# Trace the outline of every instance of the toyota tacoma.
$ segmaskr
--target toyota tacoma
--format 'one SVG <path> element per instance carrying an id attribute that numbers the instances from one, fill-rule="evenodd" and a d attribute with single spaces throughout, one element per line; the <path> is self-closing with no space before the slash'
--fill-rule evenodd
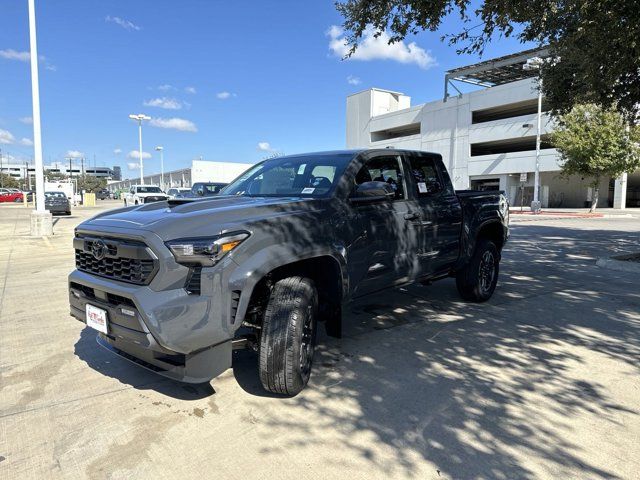
<path id="1" fill-rule="evenodd" d="M 71 315 L 98 331 L 98 343 L 129 360 L 168 377 L 190 383 L 208 382 L 231 366 L 233 348 L 254 348 L 258 353 L 259 377 L 266 391 L 293 396 L 304 388 L 310 377 L 318 322 L 324 323 L 328 335 L 340 337 L 344 306 L 353 299 L 394 286 L 454 277 L 461 297 L 474 303 L 488 300 L 496 289 L 501 251 L 508 237 L 508 203 L 501 192 L 455 191 L 439 154 L 388 149 L 316 153 L 272 158 L 253 166 L 225 188 L 220 195 L 202 200 L 174 199 L 104 212 L 77 226 L 74 241 L 76 268 L 68 277 Z"/>

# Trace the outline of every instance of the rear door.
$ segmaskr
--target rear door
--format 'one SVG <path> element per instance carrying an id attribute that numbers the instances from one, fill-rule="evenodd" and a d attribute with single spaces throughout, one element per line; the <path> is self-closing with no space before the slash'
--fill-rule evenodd
<path id="1" fill-rule="evenodd" d="M 414 220 L 415 227 L 420 229 L 420 246 L 418 254 L 422 275 L 431 275 L 447 270 L 456 262 L 459 254 L 462 223 L 462 209 L 451 182 L 439 155 L 418 152 L 409 154 L 405 157 L 408 162 L 410 193 L 414 200 L 419 217 Z"/>

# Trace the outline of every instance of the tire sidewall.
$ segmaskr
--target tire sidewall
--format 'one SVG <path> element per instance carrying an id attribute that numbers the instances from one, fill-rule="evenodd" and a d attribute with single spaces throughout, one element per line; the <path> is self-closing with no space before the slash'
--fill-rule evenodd
<path id="1" fill-rule="evenodd" d="M 303 277 L 289 277 L 276 283 L 272 289 L 263 321 L 260 345 L 260 378 L 265 389 L 272 392 L 289 396 L 295 396 L 307 385 L 311 374 L 317 329 L 318 297 L 313 281 Z M 307 369 L 302 368 L 300 358 L 304 326 L 309 314 L 311 315 L 311 341 L 307 357 Z"/>
<path id="2" fill-rule="evenodd" d="M 474 253 L 467 266 L 456 275 L 456 284 L 459 292 L 464 299 L 476 302 L 484 302 L 490 299 L 494 292 L 496 287 L 499 275 L 499 271 L 500 253 L 494 243 L 486 239 L 481 239 L 476 246 Z M 480 270 L 483 255 L 488 251 L 492 253 L 494 261 L 494 273 L 493 280 L 489 289 L 485 290 L 482 289 L 480 279 Z"/>
<path id="3" fill-rule="evenodd" d="M 291 337 L 290 341 L 293 352 L 292 356 L 294 361 L 294 380 L 302 390 L 307 384 L 310 378 L 315 350 L 317 327 L 318 301 L 317 294 L 312 284 L 310 284 L 307 293 L 301 303 L 300 308 L 296 308 L 295 321 L 292 317 L 292 320 L 296 324 L 291 326 L 295 329 L 296 335 Z M 310 351 L 308 358 L 309 369 L 304 373 L 302 367 L 299 361 L 302 347 L 302 338 L 305 321 L 307 317 L 307 312 L 311 313 L 311 325 L 312 331 Z"/>
<path id="4" fill-rule="evenodd" d="M 479 301 L 483 302 L 491 298 L 496 288 L 499 274 L 499 253 L 494 243 L 485 239 L 478 246 L 474 255 L 473 268 L 473 275 L 475 295 Z M 490 251 L 493 257 L 494 267 L 494 275 L 489 290 L 483 290 L 481 286 L 480 275 L 480 268 L 483 255 L 488 251 Z"/>

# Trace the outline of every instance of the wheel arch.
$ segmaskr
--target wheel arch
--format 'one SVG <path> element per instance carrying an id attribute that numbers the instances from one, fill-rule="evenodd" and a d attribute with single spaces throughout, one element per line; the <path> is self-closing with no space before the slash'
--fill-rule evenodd
<path id="1" fill-rule="evenodd" d="M 505 227 L 497 220 L 491 220 L 484 223 L 478 228 L 478 232 L 475 239 L 474 245 L 474 249 L 480 239 L 487 239 L 493 242 L 500 253 L 506 241 L 505 234 Z"/>
<path id="2" fill-rule="evenodd" d="M 232 321 L 237 327 L 245 320 L 249 312 L 268 296 L 272 284 L 281 279 L 293 276 L 299 276 L 310 278 L 314 283 L 318 292 L 322 319 L 327 321 L 327 328 L 331 331 L 339 331 L 340 323 L 340 308 L 343 300 L 347 295 L 349 286 L 346 265 L 343 257 L 329 253 L 320 253 L 296 258 L 292 258 L 290 262 L 279 265 L 263 265 L 252 272 L 240 269 L 231 281 L 230 290 L 239 294 L 236 312 Z"/>

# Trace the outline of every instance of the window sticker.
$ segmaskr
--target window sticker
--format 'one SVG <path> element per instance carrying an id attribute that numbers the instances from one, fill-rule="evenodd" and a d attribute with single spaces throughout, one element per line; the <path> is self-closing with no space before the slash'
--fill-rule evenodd
<path id="1" fill-rule="evenodd" d="M 418 182 L 418 187 L 419 193 L 428 193 L 428 190 L 425 182 Z"/>
<path id="2" fill-rule="evenodd" d="M 304 194 L 312 194 L 315 190 L 315 188 L 309 187 L 304 187 L 301 193 Z"/>

